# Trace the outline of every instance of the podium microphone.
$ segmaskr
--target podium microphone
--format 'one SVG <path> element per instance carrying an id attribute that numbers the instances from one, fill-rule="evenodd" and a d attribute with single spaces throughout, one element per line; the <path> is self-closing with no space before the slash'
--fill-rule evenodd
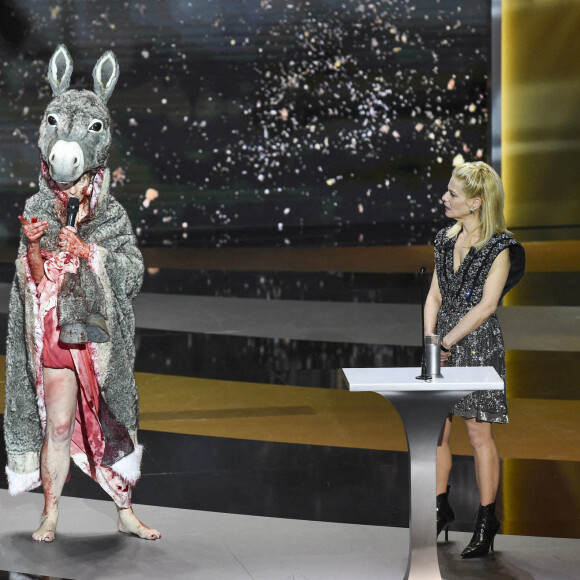
<path id="1" fill-rule="evenodd" d="M 73 197 L 68 198 L 67 211 L 66 226 L 70 226 L 74 228 L 76 219 L 80 204 L 79 199 Z"/>
<path id="2" fill-rule="evenodd" d="M 426 367 L 426 348 L 425 344 L 424 321 L 425 298 L 424 281 L 426 270 L 426 266 L 421 266 L 420 271 L 420 278 L 421 300 L 421 328 L 422 332 L 421 336 L 422 340 L 422 355 L 421 370 L 421 374 L 415 378 L 419 380 L 429 381 L 433 378 L 427 374 Z"/>

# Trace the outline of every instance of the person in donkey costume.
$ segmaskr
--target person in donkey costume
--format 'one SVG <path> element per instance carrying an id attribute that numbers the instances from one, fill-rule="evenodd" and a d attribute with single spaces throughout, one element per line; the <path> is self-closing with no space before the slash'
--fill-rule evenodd
<path id="1" fill-rule="evenodd" d="M 117 530 L 147 539 L 159 539 L 162 534 L 144 525 L 131 510 L 131 490 L 139 478 L 142 448 L 137 442 L 138 396 L 133 372 L 135 323 L 132 302 L 141 287 L 144 265 L 127 213 L 110 192 L 110 172 L 106 165 L 111 142 L 111 119 L 106 104 L 114 89 L 120 72 L 114 53 L 105 52 L 93 69 L 94 91 L 69 89 L 73 61 L 64 45 L 59 46 L 50 59 L 48 77 L 54 98 L 47 108 L 40 127 L 39 146 L 41 158 L 39 192 L 27 200 L 21 217 L 22 233 L 10 298 L 6 360 L 5 439 L 8 459 L 6 472 L 12 496 L 42 486 L 45 500 L 40 526 L 33 534 L 33 540 L 50 542 L 55 539 L 59 501 L 70 467 L 70 458 L 111 496 L 117 506 Z M 67 210 L 77 203 L 77 217 L 67 221 Z"/>

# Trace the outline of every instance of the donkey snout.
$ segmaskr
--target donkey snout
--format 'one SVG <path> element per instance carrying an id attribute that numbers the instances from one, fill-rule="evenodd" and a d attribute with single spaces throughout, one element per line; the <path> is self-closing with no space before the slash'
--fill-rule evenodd
<path id="1" fill-rule="evenodd" d="M 78 180 L 84 172 L 84 155 L 81 147 L 77 142 L 60 140 L 55 143 L 48 156 L 50 176 L 57 182 L 62 183 L 68 183 Z"/>

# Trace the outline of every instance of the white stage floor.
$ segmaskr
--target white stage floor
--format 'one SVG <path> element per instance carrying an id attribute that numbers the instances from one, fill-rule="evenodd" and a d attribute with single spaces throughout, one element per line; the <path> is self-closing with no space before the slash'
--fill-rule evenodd
<path id="1" fill-rule="evenodd" d="M 150 542 L 116 532 L 114 504 L 110 502 L 63 497 L 61 501 L 61 515 L 57 540 L 52 544 L 35 544 L 30 536 L 38 521 L 42 505 L 42 495 L 32 494 L 11 498 L 6 490 L 0 490 L 0 570 L 79 580 L 149 578 L 223 580 L 401 580 L 405 573 L 408 545 L 408 529 L 268 518 L 135 505 L 135 511 L 143 521 L 163 531 L 163 539 Z M 571 580 L 577 578 L 580 561 L 580 540 L 499 535 L 496 539 L 496 552 L 486 559 L 462 560 L 459 554 L 470 538 L 468 533 L 451 532 L 449 543 L 439 542 L 439 556 L 443 577 L 448 580 L 489 578 L 498 579 Z"/>

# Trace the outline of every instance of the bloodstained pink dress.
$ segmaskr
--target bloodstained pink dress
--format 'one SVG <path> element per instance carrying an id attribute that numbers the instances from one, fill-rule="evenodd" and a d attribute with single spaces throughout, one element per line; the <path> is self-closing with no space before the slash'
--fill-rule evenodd
<path id="1" fill-rule="evenodd" d="M 75 423 L 70 452 L 73 460 L 80 468 L 103 487 L 119 507 L 124 508 L 131 506 L 130 485 L 109 467 L 102 464 L 106 451 L 105 439 L 99 418 L 101 401 L 96 369 L 97 359 L 95 346 L 92 342 L 85 345 L 68 345 L 59 341 L 60 329 L 58 325 L 58 291 L 65 272 L 75 273 L 79 265 L 79 258 L 65 251 L 50 257 L 44 262 L 45 274 L 37 289 L 39 300 L 39 320 L 42 321 L 44 333 L 41 360 L 43 366 L 56 369 L 69 369 L 77 374 L 78 394 Z"/>

